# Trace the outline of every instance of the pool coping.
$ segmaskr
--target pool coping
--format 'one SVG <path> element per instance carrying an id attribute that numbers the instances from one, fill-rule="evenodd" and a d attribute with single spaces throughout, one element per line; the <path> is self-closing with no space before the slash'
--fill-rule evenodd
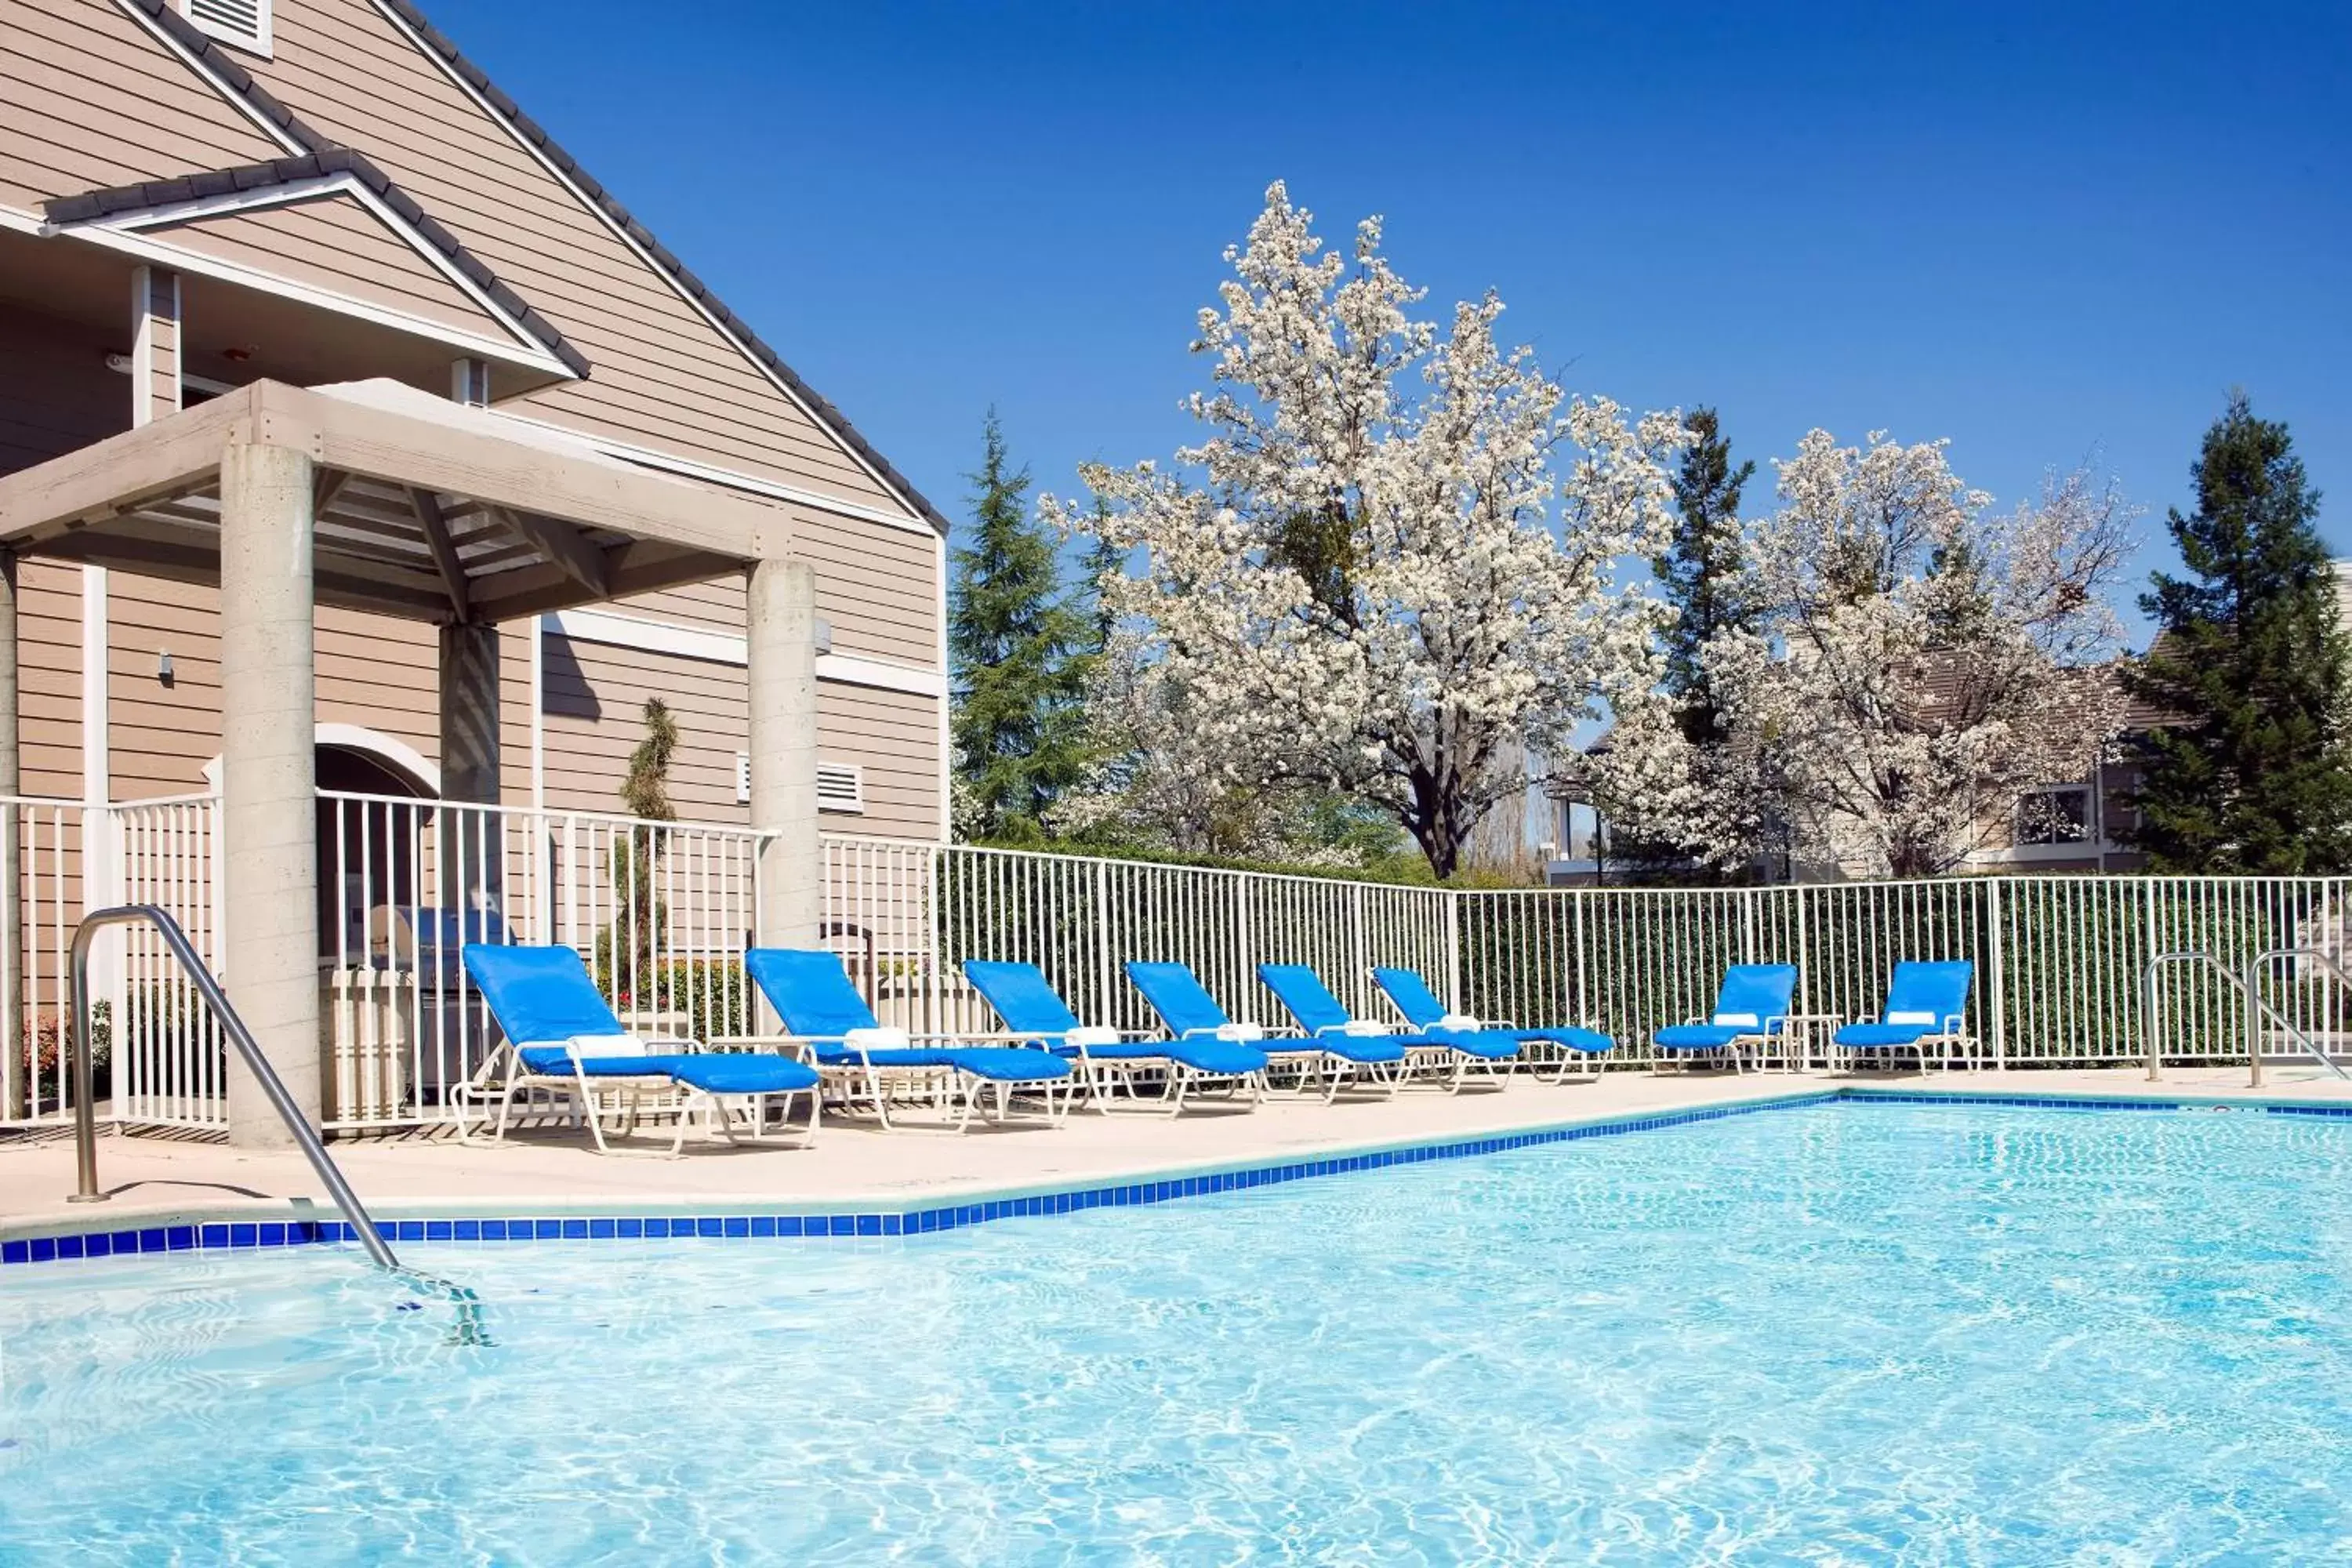
<path id="1" fill-rule="evenodd" d="M 988 1183 L 814 1198 L 651 1198 L 616 1203 L 608 1194 L 573 1199 L 522 1196 L 404 1200 L 373 1205 L 378 1228 L 394 1244 L 558 1240 L 877 1238 L 928 1235 L 1006 1218 L 1045 1216 L 1099 1207 L 1139 1206 L 1299 1180 L 1635 1132 L 1777 1110 L 1851 1101 L 2145 1112 L 2212 1110 L 2352 1120 L 2347 1102 L 2193 1092 L 2125 1094 L 2109 1089 L 1989 1090 L 1974 1086 L 1944 1089 L 1924 1082 L 1883 1087 L 1846 1082 L 1670 1109 L 1594 1113 L 1523 1127 L 1373 1141 L 1279 1157 L 1261 1155 L 1171 1164 L 1111 1175 L 1020 1183 Z M 317 1199 L 254 1198 L 107 1209 L 85 1219 L 50 1215 L 0 1221 L 0 1267 L 116 1256 L 357 1242 L 357 1231 Z"/>

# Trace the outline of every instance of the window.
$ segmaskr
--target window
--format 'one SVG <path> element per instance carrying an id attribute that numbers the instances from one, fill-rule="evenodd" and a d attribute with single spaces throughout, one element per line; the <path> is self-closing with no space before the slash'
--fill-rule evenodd
<path id="1" fill-rule="evenodd" d="M 190 22 L 210 37 L 263 56 L 272 53 L 271 0 L 179 0 L 179 8 Z"/>
<path id="2" fill-rule="evenodd" d="M 2074 844 L 2090 840 L 2090 795 L 2087 786 L 2068 786 L 2029 792 L 2019 798 L 2013 842 L 2020 847 Z"/>

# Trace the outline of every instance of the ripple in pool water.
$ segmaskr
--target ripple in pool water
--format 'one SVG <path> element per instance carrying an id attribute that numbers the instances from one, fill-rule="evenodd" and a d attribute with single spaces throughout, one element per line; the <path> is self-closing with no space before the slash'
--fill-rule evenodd
<path id="1" fill-rule="evenodd" d="M 904 1242 L 617 1242 L 408 1247 L 414 1260 L 481 1297 L 484 1343 L 439 1302 L 366 1270 L 346 1248 L 12 1268 L 0 1289 L 0 1562 L 499 1563 L 1778 1562 L 2176 1563 L 2352 1561 L 2352 1125 L 2279 1117 L 1833 1104 L 1171 1204 L 1005 1223 Z"/>

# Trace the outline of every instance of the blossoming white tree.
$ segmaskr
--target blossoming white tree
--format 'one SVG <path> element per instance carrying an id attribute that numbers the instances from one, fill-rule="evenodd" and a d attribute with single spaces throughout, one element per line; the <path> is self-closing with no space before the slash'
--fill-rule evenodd
<path id="1" fill-rule="evenodd" d="M 1139 659 L 1184 700 L 1137 706 L 1137 721 L 1181 724 L 1184 752 L 1235 785 L 1305 781 L 1358 795 L 1393 812 L 1440 876 L 1449 875 L 1480 816 L 1528 784 L 1514 740 L 1556 751 L 1598 698 L 1653 683 L 1660 608 L 1640 582 L 1618 582 L 1619 557 L 1655 552 L 1667 531 L 1670 483 L 1663 464 L 1684 437 L 1678 417 L 1657 413 L 1631 423 L 1613 402 L 1567 398 L 1526 351 L 1497 348 L 1496 297 L 1458 306 L 1445 334 L 1411 311 L 1423 298 L 1388 266 L 1377 219 L 1360 225 L 1351 256 L 1326 247 L 1276 183 L 1221 290 L 1222 307 L 1202 310 L 1195 350 L 1212 357 L 1214 391 L 1189 401 L 1207 437 L 1177 453 L 1177 468 L 1087 467 L 1082 478 L 1109 510 L 1046 500 L 1064 527 L 1147 555 L 1143 575 L 1107 580 L 1108 605 L 1146 636 Z"/>
<path id="2" fill-rule="evenodd" d="M 1861 874 L 1931 875 L 1958 864 L 2032 786 L 2089 778 L 2119 730 L 2123 700 L 2105 661 L 2118 649 L 2121 630 L 2105 595 L 2129 555 L 2132 508 L 2082 470 L 2049 479 L 2038 502 L 2001 515 L 1950 472 L 1943 442 L 1901 446 L 1876 433 L 1859 449 L 1816 429 L 1780 468 L 1780 509 L 1746 530 L 1752 585 L 1767 610 L 1763 630 L 1719 637 L 1706 651 L 1707 675 L 1724 697 L 1727 736 L 1707 778 L 1653 695 L 1624 703 L 1612 746 L 1595 766 L 1595 790 L 1617 815 L 1732 863 L 1752 857 L 1776 828 L 1813 857 Z"/>

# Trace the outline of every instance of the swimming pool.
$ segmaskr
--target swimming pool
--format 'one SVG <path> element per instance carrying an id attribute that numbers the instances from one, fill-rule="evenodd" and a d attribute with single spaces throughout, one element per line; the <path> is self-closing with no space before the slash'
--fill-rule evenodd
<path id="1" fill-rule="evenodd" d="M 410 1245 L 410 1259 L 476 1291 L 487 1344 L 440 1302 L 318 1248 L 57 1262 L 0 1279 L 0 1560 L 371 1563 L 402 1552 L 429 1563 L 1283 1562 L 2322 1562 L 2352 1558 L 2352 1121 L 2197 1110 L 2138 1112 L 1826 1102 L 1543 1148 L 896 1239 Z"/>

